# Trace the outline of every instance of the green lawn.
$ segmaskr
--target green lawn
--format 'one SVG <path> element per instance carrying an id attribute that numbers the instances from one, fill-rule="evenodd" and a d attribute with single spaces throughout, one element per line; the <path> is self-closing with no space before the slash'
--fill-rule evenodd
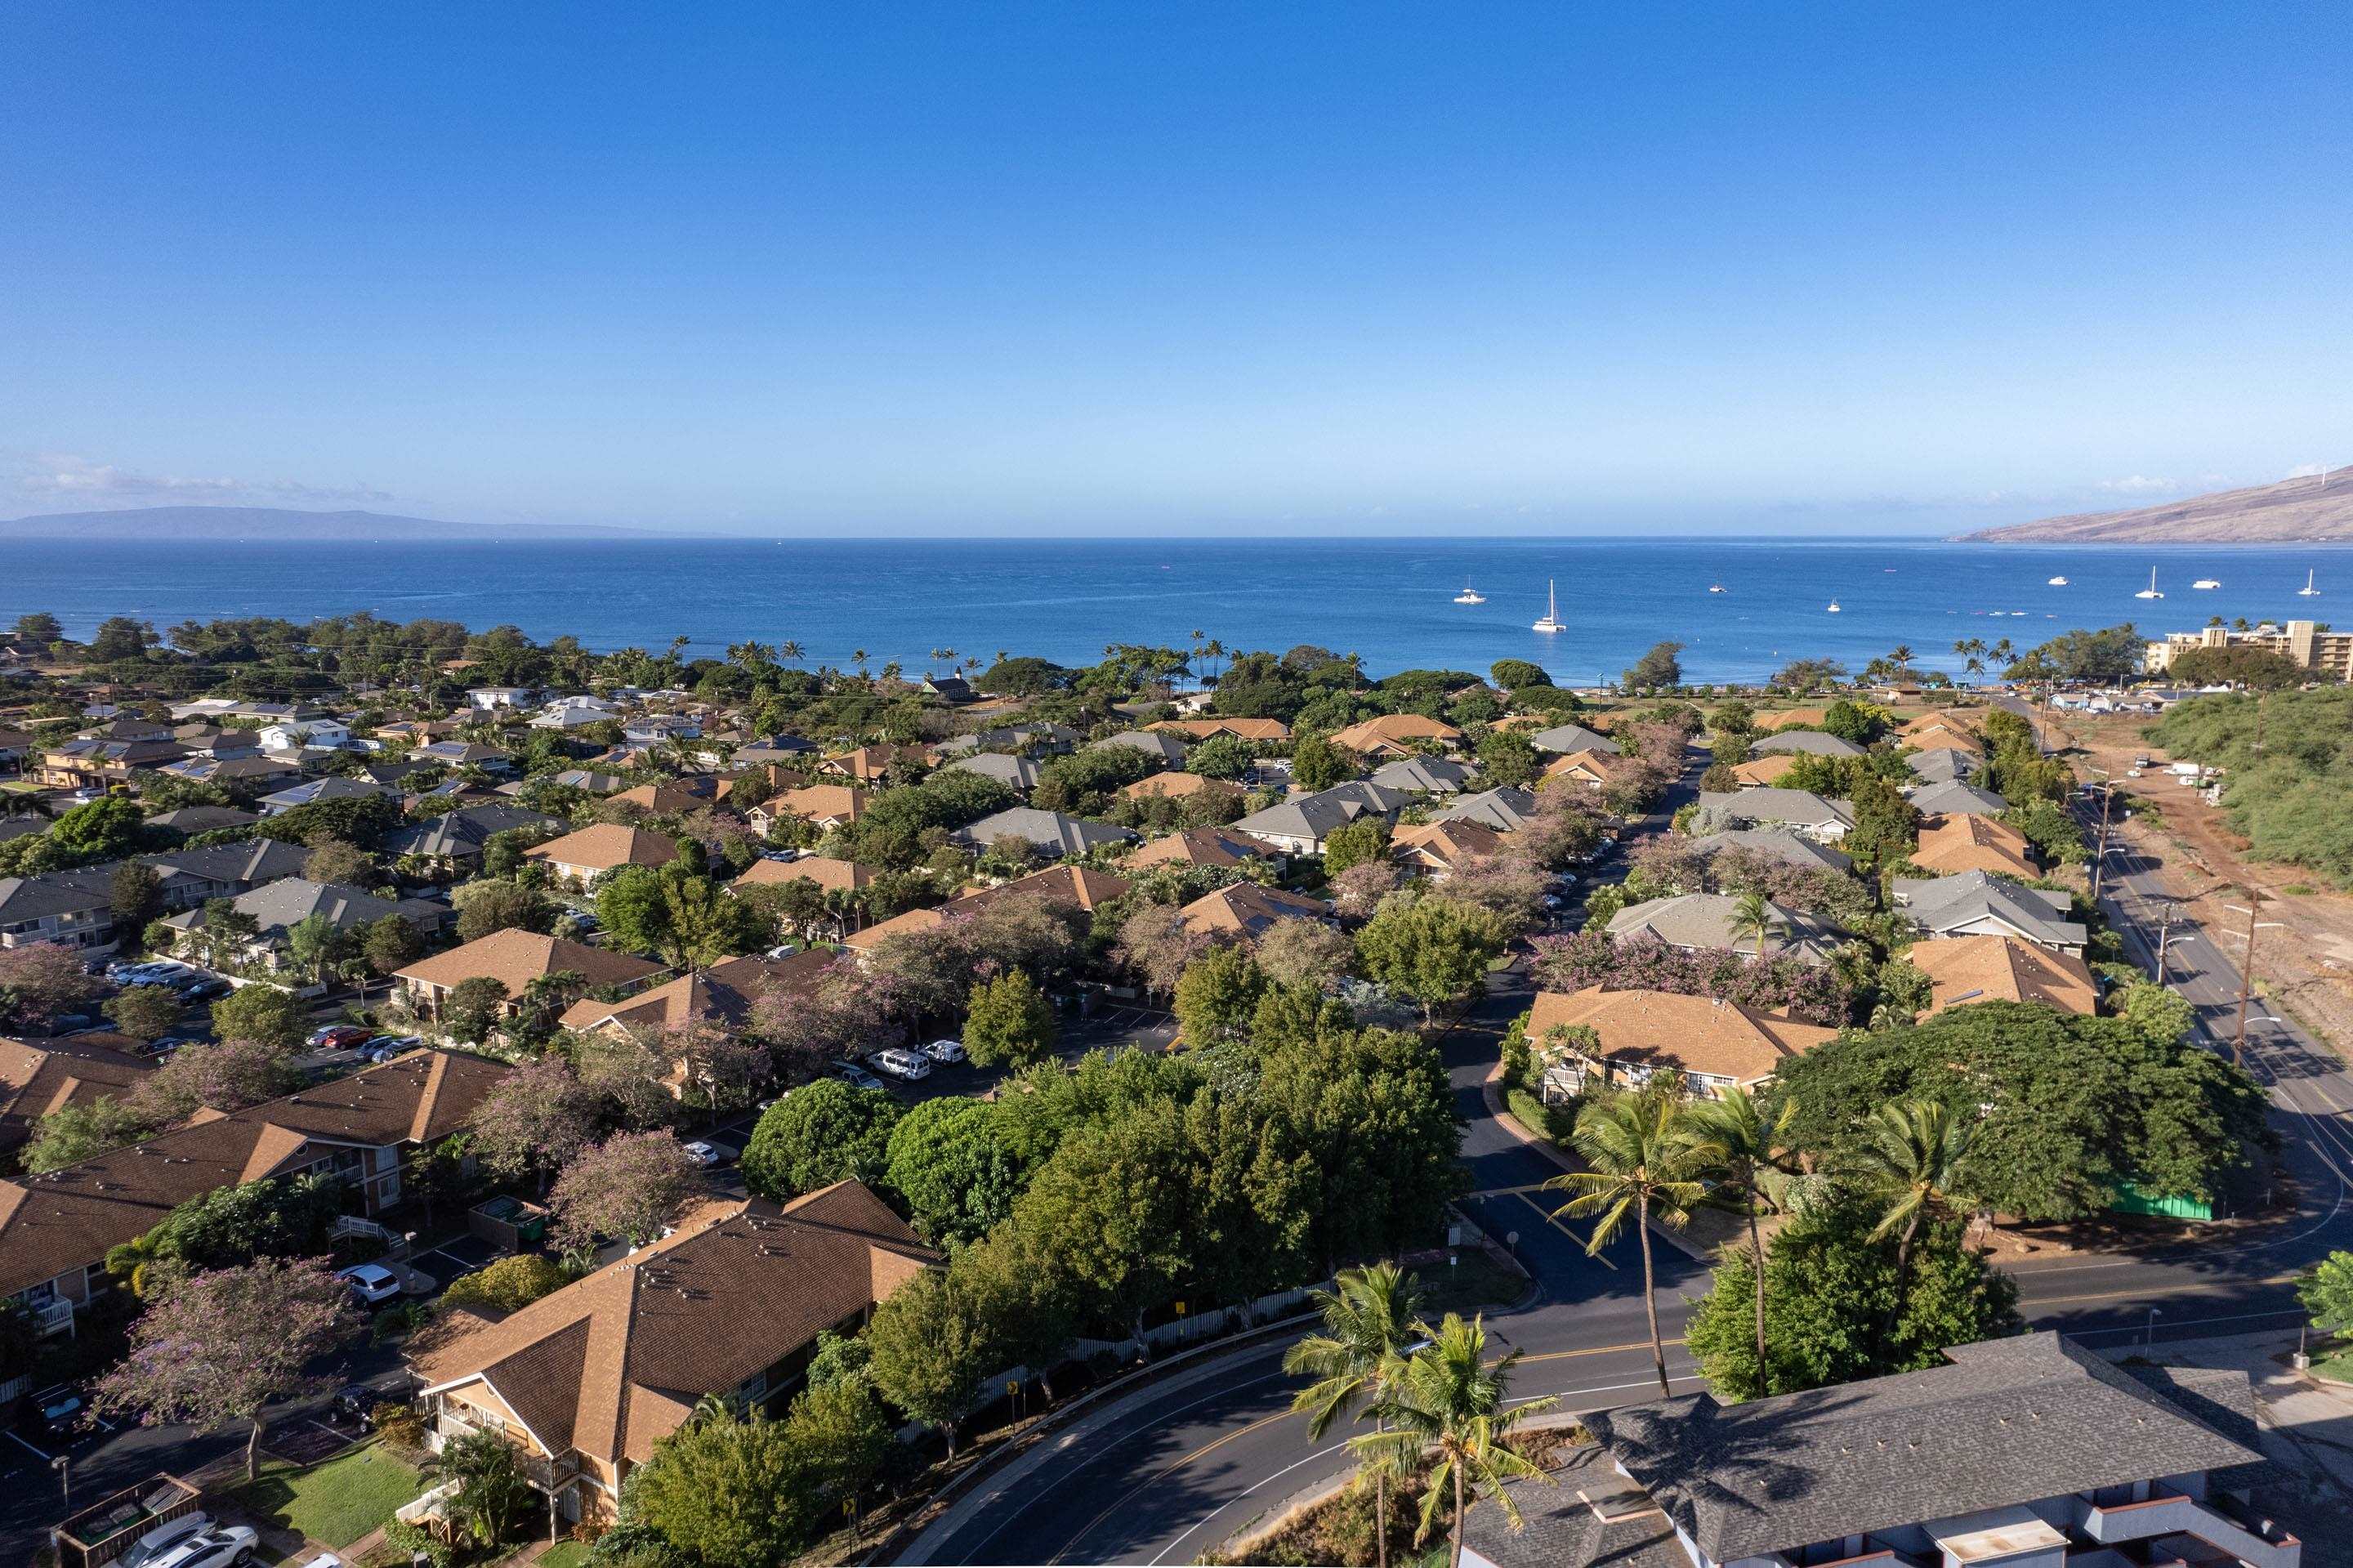
<path id="1" fill-rule="evenodd" d="M 588 1548 L 577 1542 L 565 1541 L 552 1547 L 536 1560 L 537 1568 L 579 1568 L 587 1561 Z"/>
<path id="2" fill-rule="evenodd" d="M 417 1471 L 373 1443 L 312 1467 L 266 1467 L 258 1480 L 238 1491 L 238 1500 L 250 1511 L 277 1526 L 298 1531 L 311 1541 L 340 1550 L 389 1521 L 396 1509 L 417 1497 L 422 1488 Z"/>
<path id="3" fill-rule="evenodd" d="M 2310 1370 L 2316 1376 L 2353 1384 L 2353 1346 L 2348 1346 L 2325 1356 L 2316 1357 L 2311 1363 Z"/>

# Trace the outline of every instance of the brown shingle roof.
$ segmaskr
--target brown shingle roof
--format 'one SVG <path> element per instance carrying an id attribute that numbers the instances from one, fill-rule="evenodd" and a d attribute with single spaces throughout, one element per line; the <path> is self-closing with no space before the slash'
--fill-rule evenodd
<path id="1" fill-rule="evenodd" d="M 765 803 L 765 810 L 810 821 L 856 821 L 863 813 L 868 792 L 852 785 L 813 785 L 789 790 Z"/>
<path id="2" fill-rule="evenodd" d="M 600 823 L 569 833 L 525 850 L 525 858 L 557 864 L 607 870 L 624 865 L 662 866 L 676 858 L 678 851 L 675 842 L 662 835 L 616 823 Z"/>
<path id="3" fill-rule="evenodd" d="M 1414 714 L 1391 714 L 1361 722 L 1332 735 L 1331 743 L 1353 751 L 1370 752 L 1385 747 L 1398 748 L 1418 739 L 1436 739 L 1449 744 L 1461 740 L 1463 733 L 1457 727 L 1446 722 Z"/>
<path id="4" fill-rule="evenodd" d="M 1836 1030 L 1802 1023 L 1789 1017 L 1701 997 L 1649 991 L 1591 987 L 1573 993 L 1542 992 L 1535 998 L 1526 1032 L 1531 1043 L 1541 1043 L 1552 1029 L 1561 1025 L 1590 1027 L 1601 1040 L 1601 1054 L 1618 1065 L 1704 1073 L 1746 1085 L 1766 1077 L 1779 1062 L 1832 1038 Z"/>
<path id="5" fill-rule="evenodd" d="M 1188 772 L 1171 770 L 1154 775 L 1123 787 L 1118 793 L 1124 798 L 1137 799 L 1149 797 L 1180 799 L 1222 792 L 1240 796 L 1241 787 L 1228 780 L 1217 779 Z"/>
<path id="6" fill-rule="evenodd" d="M 2094 976 L 2081 958 L 2049 950 L 1999 933 L 1916 941 L 1904 956 L 1930 980 L 1935 1011 L 1977 1001 L 2007 1001 L 2037 1002 L 2085 1016 L 2094 1012 L 2099 991 Z"/>
<path id="7" fill-rule="evenodd" d="M 1471 860 L 1488 858 L 1500 851 L 1504 836 L 1482 823 L 1463 820 L 1398 827 L 1391 838 L 1391 857 L 1436 869 L 1451 870 Z"/>
<path id="8" fill-rule="evenodd" d="M 869 868 L 846 860 L 819 856 L 803 856 L 791 861 L 758 860 L 730 885 L 736 887 L 781 885 L 797 881 L 810 881 L 825 891 L 854 891 L 869 885 L 876 874 Z"/>
<path id="9" fill-rule="evenodd" d="M 566 1010 L 559 1021 L 563 1028 L 579 1030 L 615 1024 L 628 1028 L 668 1029 L 696 1021 L 729 1025 L 739 1024 L 750 1014 L 752 1004 L 765 991 L 805 988 L 838 959 L 830 948 L 809 948 L 779 959 L 754 956 L 728 959 L 702 971 L 682 976 L 616 1003 L 584 998 Z"/>
<path id="10" fill-rule="evenodd" d="M 333 1082 L 228 1115 L 209 1112 L 183 1128 L 44 1175 L 0 1182 L 0 1297 L 101 1260 L 109 1247 L 143 1234 L 176 1205 L 216 1188 L 269 1175 L 283 1168 L 311 1141 L 375 1147 L 436 1139 L 460 1129 L 488 1090 L 508 1069 L 484 1058 L 438 1051 L 415 1053 Z"/>
<path id="11" fill-rule="evenodd" d="M 430 1386 L 443 1390 L 480 1379 L 556 1454 L 569 1447 L 609 1464 L 644 1462 L 656 1441 L 676 1429 L 701 1394 L 724 1393 L 884 1299 L 936 1258 L 871 1191 L 847 1181 L 779 1206 L 759 1199 L 733 1204 L 492 1324 L 468 1331 L 423 1353 L 417 1364 Z"/>
<path id="12" fill-rule="evenodd" d="M 1329 919 L 1331 907 L 1321 901 L 1280 889 L 1269 889 L 1246 881 L 1220 888 L 1182 906 L 1178 913 L 1188 930 L 1257 937 L 1280 920 L 1294 918 Z"/>
<path id="13" fill-rule="evenodd" d="M 659 972 L 662 966 L 637 957 L 509 927 L 396 970 L 396 978 L 447 990 L 468 979 L 484 976 L 500 980 L 513 997 L 521 997 L 533 980 L 565 971 L 580 973 L 594 986 L 630 983 Z"/>
<path id="14" fill-rule="evenodd" d="M 1253 839 L 1213 827 L 1182 831 L 1145 843 L 1123 857 L 1122 863 L 1129 868 L 1144 868 L 1162 864 L 1198 865 L 1231 868 L 1266 854 L 1266 845 Z"/>
<path id="15" fill-rule="evenodd" d="M 1925 818 L 1919 831 L 1917 846 L 1909 858 L 1915 865 L 1937 875 L 1978 871 L 2031 879 L 2039 874 L 2030 855 L 2031 842 L 2021 831 L 1989 815 L 1971 813 Z"/>
<path id="16" fill-rule="evenodd" d="M 1768 753 L 1735 766 L 1731 771 L 1741 783 L 1769 787 L 1777 783 L 1796 766 L 1797 753 Z"/>
<path id="17" fill-rule="evenodd" d="M 1253 743 L 1283 741 L 1291 737 L 1288 725 L 1278 719 L 1256 717 L 1206 717 L 1202 718 L 1163 720 L 1147 726 L 1146 729 L 1182 734 L 1197 740 L 1228 734 Z"/>
<path id="18" fill-rule="evenodd" d="M 154 1068 L 152 1061 L 84 1039 L 62 1039 L 37 1044 L 0 1037 L 0 1150 L 23 1142 L 38 1118 L 70 1106 L 86 1106 L 102 1098 L 121 1097 Z"/>

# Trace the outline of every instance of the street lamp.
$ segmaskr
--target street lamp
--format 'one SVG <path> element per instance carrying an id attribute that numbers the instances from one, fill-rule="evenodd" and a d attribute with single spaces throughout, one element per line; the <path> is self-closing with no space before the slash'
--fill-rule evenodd
<path id="1" fill-rule="evenodd" d="M 2161 1309 L 2152 1306 L 2148 1310 L 2144 1346 L 2145 1353 L 2153 1349 L 2153 1336 L 2155 1320 L 2161 1315 Z"/>

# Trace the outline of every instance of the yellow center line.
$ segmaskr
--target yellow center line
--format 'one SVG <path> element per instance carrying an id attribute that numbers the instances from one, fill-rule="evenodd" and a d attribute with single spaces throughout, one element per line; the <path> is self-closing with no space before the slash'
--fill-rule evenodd
<path id="1" fill-rule="evenodd" d="M 1556 1229 L 1582 1247 L 1586 1245 L 1584 1238 L 1580 1237 L 1566 1224 L 1525 1192 L 1521 1192 L 1516 1194 L 1546 1224 Z M 1599 1253 L 1588 1252 L 1588 1255 L 1615 1272 L 1619 1266 Z"/>
<path id="2" fill-rule="evenodd" d="M 1524 1356 L 1519 1364 L 1524 1365 L 1553 1361 L 1651 1350 L 1648 1340 L 1608 1346 L 1555 1351 Z M 1661 1342 L 1662 1349 L 1681 1346 L 1686 1343 L 1682 1337 L 1663 1339 Z"/>

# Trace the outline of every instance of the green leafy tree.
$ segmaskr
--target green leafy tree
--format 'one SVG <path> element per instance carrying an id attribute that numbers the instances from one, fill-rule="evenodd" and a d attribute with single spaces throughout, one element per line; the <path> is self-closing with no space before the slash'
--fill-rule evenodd
<path id="1" fill-rule="evenodd" d="M 1334 830 L 1324 839 L 1324 863 L 1327 875 L 1336 876 L 1354 867 L 1386 858 L 1391 832 L 1386 819 L 1370 815 Z"/>
<path id="2" fill-rule="evenodd" d="M 222 1039 L 247 1040 L 282 1052 L 294 1052 L 304 1043 L 309 1026 L 309 1012 L 290 991 L 265 983 L 246 984 L 211 1004 L 211 1013 L 216 1034 Z"/>
<path id="3" fill-rule="evenodd" d="M 1684 645 L 1669 641 L 1656 643 L 1623 673 L 1623 685 L 1630 690 L 1645 690 L 1679 685 L 1683 680 L 1679 656 Z"/>
<path id="4" fill-rule="evenodd" d="M 1415 1279 L 1389 1262 L 1341 1272 L 1332 1291 L 1313 1291 L 1309 1298 L 1322 1317 L 1322 1330 L 1301 1340 L 1284 1355 L 1284 1371 L 1314 1380 L 1293 1394 L 1292 1410 L 1308 1414 L 1310 1441 L 1320 1441 L 1336 1419 L 1374 1414 L 1378 1431 L 1387 1425 L 1380 1408 L 1416 1338 L 1423 1298 Z M 1376 1568 L 1387 1568 L 1389 1465 L 1377 1461 L 1368 1467 L 1375 1485 Z"/>
<path id="5" fill-rule="evenodd" d="M 120 1033 L 136 1041 L 151 1042 L 172 1031 L 183 1019 L 184 1007 L 176 992 L 161 985 L 132 985 L 102 1003 L 102 1011 Z"/>
<path id="6" fill-rule="evenodd" d="M 1366 978 L 1422 1006 L 1425 1024 L 1433 1023 L 1436 1007 L 1464 999 L 1483 984 L 1489 965 L 1503 952 L 1507 938 L 1502 921 L 1489 909 L 1440 896 L 1398 897 L 1385 900 L 1370 922 L 1356 936 L 1361 970 Z"/>
<path id="7" fill-rule="evenodd" d="M 145 1136 L 153 1128 L 129 1103 L 105 1097 L 85 1104 L 69 1104 L 40 1118 L 19 1156 L 23 1170 L 37 1174 L 53 1171 L 123 1147 Z"/>
<path id="8" fill-rule="evenodd" d="M 455 889 L 450 898 L 459 915 L 455 931 L 461 941 L 470 942 L 505 929 L 521 929 L 543 934 L 551 930 L 556 915 L 555 906 L 538 890 L 512 881 L 484 877 Z"/>
<path id="9" fill-rule="evenodd" d="M 1595 1255 L 1630 1224 L 1640 1244 L 1646 1311 L 1661 1397 L 1670 1393 L 1656 1308 L 1654 1274 L 1649 1228 L 1652 1221 L 1679 1230 L 1707 1194 L 1711 1152 L 1687 1119 L 1684 1104 L 1672 1083 L 1659 1090 L 1610 1094 L 1587 1107 L 1578 1118 L 1570 1142 L 1588 1168 L 1548 1179 L 1546 1189 L 1577 1193 L 1555 1216 L 1595 1217 L 1586 1250 Z"/>
<path id="10" fill-rule="evenodd" d="M 868 1330 L 871 1373 L 878 1392 L 910 1416 L 939 1430 L 953 1457 L 957 1425 L 977 1398 L 981 1378 L 996 1368 L 998 1352 L 982 1304 L 945 1271 L 928 1271 L 907 1282 L 877 1308 Z"/>
<path id="11" fill-rule="evenodd" d="M 2326 1333 L 2339 1334 L 2353 1329 L 2353 1253 L 2339 1248 L 2310 1267 L 2298 1280 L 2296 1287 L 2299 1300 L 2310 1316 L 2312 1325 Z"/>
<path id="12" fill-rule="evenodd" d="M 1292 758 L 1292 777 L 1295 785 L 1310 791 L 1323 789 L 1356 776 L 1359 765 L 1354 754 L 1334 744 L 1326 736 L 1311 733 L 1300 735 L 1294 742 Z"/>
<path id="13" fill-rule="evenodd" d="M 1428 1465 L 1417 1540 L 1426 1540 L 1444 1516 L 1451 1519 L 1451 1568 L 1460 1568 L 1468 1512 L 1482 1497 L 1493 1498 L 1515 1530 L 1523 1521 L 1506 1481 L 1548 1481 L 1542 1468 L 1510 1446 L 1505 1439 L 1523 1424 L 1558 1404 L 1551 1397 L 1514 1402 L 1509 1397 L 1510 1376 L 1522 1352 L 1515 1350 L 1491 1362 L 1487 1359 L 1483 1321 L 1450 1313 L 1435 1330 L 1425 1327 L 1426 1343 L 1391 1373 L 1377 1409 L 1395 1430 L 1353 1437 L 1350 1447 L 1385 1471 L 1404 1474 Z"/>
<path id="14" fill-rule="evenodd" d="M 1944 1364 L 1944 1348 L 2022 1331 L 2016 1283 L 1965 1243 L 1963 1224 L 1947 1219 L 1926 1222 L 1905 1267 L 1898 1269 L 1892 1241 L 1873 1234 L 1883 1213 L 1878 1202 L 1864 1194 L 1837 1194 L 1799 1211 L 1767 1247 L 1762 1297 L 1767 1308 L 1769 1355 L 1759 1358 L 1751 1312 L 1761 1293 L 1752 1254 L 1727 1250 L 1685 1325 L 1686 1342 L 1716 1397 L 1730 1402 L 1791 1393 Z"/>
<path id="15" fill-rule="evenodd" d="M 497 1029 L 511 997 L 505 983 L 492 976 L 471 976 L 453 985 L 440 1005 L 440 1022 L 445 1032 L 453 1038 L 465 1043 L 480 1043 Z"/>
<path id="16" fill-rule="evenodd" d="M 913 1228 L 934 1244 L 965 1243 L 977 1239 L 1006 1217 L 1023 1185 L 1027 1165 L 1000 1126 L 995 1104 L 960 1097 L 945 1097 L 918 1104 L 899 1119 L 889 1134 L 882 1180 L 904 1202 Z"/>
<path id="17" fill-rule="evenodd" d="M 316 982 L 324 980 L 330 966 L 348 948 L 344 934 L 324 913 L 312 913 L 287 927 L 286 941 L 288 958 L 297 972 Z"/>
<path id="18" fill-rule="evenodd" d="M 1513 659 L 1496 661 L 1491 667 L 1490 674 L 1492 682 L 1498 689 L 1507 692 L 1516 692 L 1525 687 L 1546 687 L 1552 684 L 1551 677 L 1542 667 L 1531 662 Z"/>
<path id="19" fill-rule="evenodd" d="M 445 1306 L 478 1307 L 500 1315 L 511 1314 L 571 1282 L 574 1276 L 557 1261 L 537 1253 L 522 1253 L 496 1260 L 481 1269 L 451 1280 L 440 1298 Z"/>
<path id="20" fill-rule="evenodd" d="M 890 1136 L 900 1116 L 898 1103 L 884 1091 L 859 1088 L 828 1077 L 794 1090 L 764 1113 L 744 1151 L 740 1164 L 748 1186 L 758 1194 L 781 1202 L 841 1180 L 878 1181 L 887 1168 Z"/>
<path id="21" fill-rule="evenodd" d="M 411 922 L 398 914 L 388 914 L 365 926 L 360 939 L 361 951 L 370 968 L 377 976 L 388 976 L 422 958 L 426 948 L 421 936 Z"/>
<path id="22" fill-rule="evenodd" d="M 421 1467 L 425 1478 L 432 1484 L 453 1486 L 442 1503 L 442 1512 L 454 1536 L 482 1549 L 513 1538 L 537 1510 L 539 1495 L 523 1476 L 515 1447 L 497 1435 L 476 1429 L 452 1438 Z"/>
<path id="23" fill-rule="evenodd" d="M 1519 729 L 1498 729 L 1491 732 L 1480 744 L 1477 752 L 1482 782 L 1489 787 L 1525 787 L 1532 785 L 1541 775 L 1544 762 L 1525 733 Z"/>
<path id="24" fill-rule="evenodd" d="M 1872 772 L 1858 777 L 1851 802 L 1855 821 L 1841 847 L 1861 864 L 1876 869 L 1907 859 L 1917 846 L 1918 814 L 1894 781 Z"/>
<path id="25" fill-rule="evenodd" d="M 1978 1122 L 1965 1116 L 1955 1116 L 1939 1101 L 1915 1101 L 1881 1107 L 1853 1154 L 1853 1168 L 1864 1181 L 1884 1192 L 1888 1207 L 1873 1233 L 1873 1240 L 1898 1234 L 1895 1262 L 1900 1284 L 1922 1222 L 1932 1216 L 1945 1216 L 1961 1205 L 1960 1193 Z"/>
<path id="26" fill-rule="evenodd" d="M 1243 778 L 1255 761 L 1250 743 L 1231 735 L 1213 736 L 1193 746 L 1186 757 L 1186 768 L 1202 777 L 1228 780 L 1238 780 Z"/>
<path id="27" fill-rule="evenodd" d="M 143 819 L 137 803 L 126 798 L 111 796 L 71 808 L 56 817 L 47 834 L 51 844 L 79 863 L 114 859 L 126 855 L 138 847 L 143 835 Z"/>
<path id="28" fill-rule="evenodd" d="M 973 1063 L 986 1067 L 1005 1064 L 1026 1065 L 1052 1053 L 1057 1034 L 1051 1002 L 1025 971 L 1014 968 L 971 989 L 962 1042 Z"/>
<path id="29" fill-rule="evenodd" d="M 125 860 L 117 864 L 110 877 L 110 906 L 119 930 L 142 929 L 163 912 L 162 877 L 153 867 L 137 860 Z"/>
<path id="30" fill-rule="evenodd" d="M 826 1525 L 817 1458 L 782 1423 L 723 1414 L 689 1423 L 656 1444 L 652 1457 L 630 1479 L 625 1521 L 649 1530 L 688 1562 L 741 1568 L 782 1568 L 817 1541 Z"/>
<path id="31" fill-rule="evenodd" d="M 1196 1050 L 1249 1038 L 1259 1003 L 1268 986 L 1266 977 L 1248 953 L 1235 947 L 1218 947 L 1195 959 L 1184 970 L 1175 989 L 1173 1006 L 1183 1043 Z"/>
<path id="32" fill-rule="evenodd" d="M 1889 728 L 1887 713 L 1874 705 L 1848 699 L 1841 699 L 1827 706 L 1821 728 L 1826 732 L 1856 746 L 1867 747 L 1874 743 Z"/>
<path id="33" fill-rule="evenodd" d="M 793 1400 L 786 1419 L 787 1442 L 813 1465 L 824 1502 L 847 1510 L 854 1537 L 860 1528 L 860 1506 L 865 1489 L 885 1470 L 897 1448 L 895 1436 L 872 1391 L 871 1375 L 820 1385 L 815 1381 Z"/>

